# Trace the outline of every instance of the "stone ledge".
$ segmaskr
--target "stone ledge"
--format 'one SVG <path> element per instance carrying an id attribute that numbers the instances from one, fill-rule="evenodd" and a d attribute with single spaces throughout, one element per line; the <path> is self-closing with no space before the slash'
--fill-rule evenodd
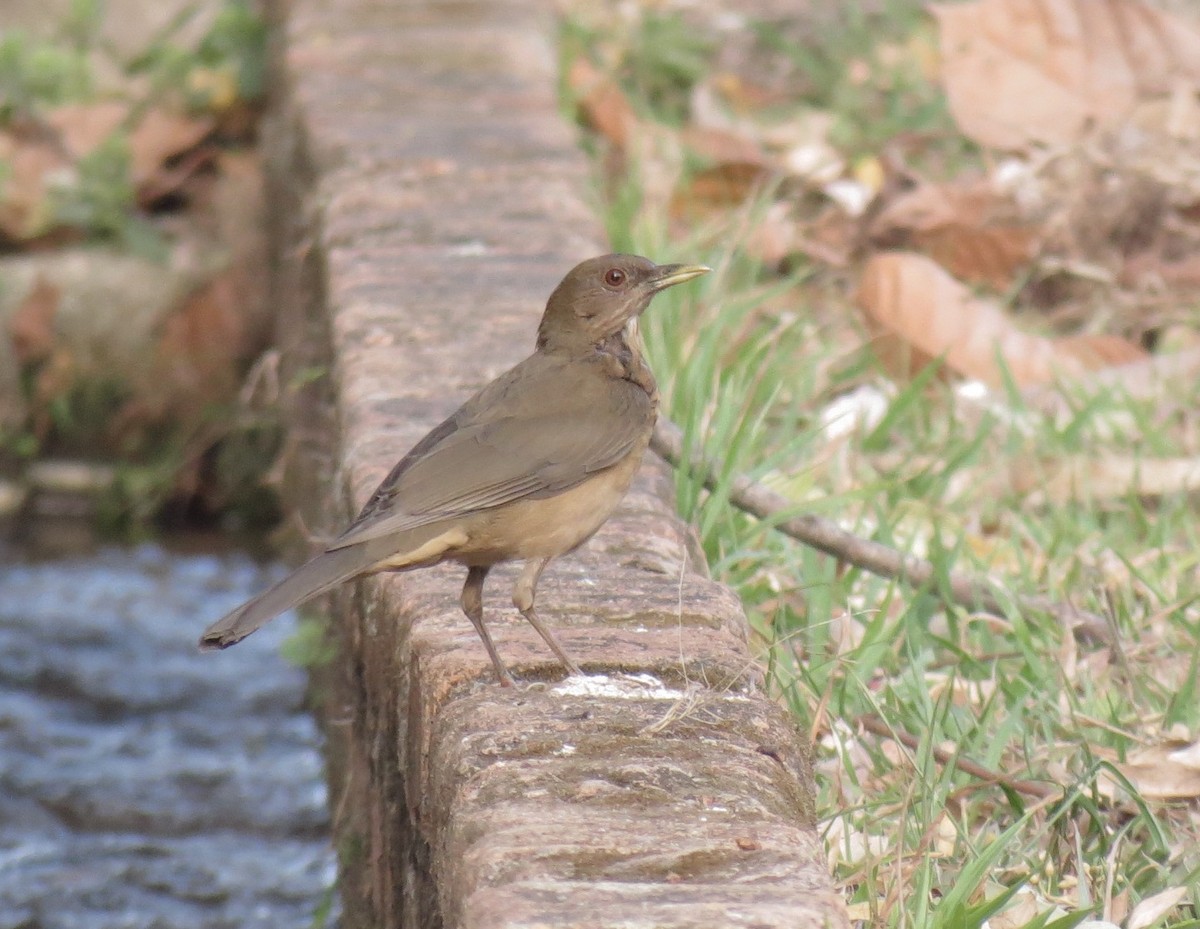
<path id="1" fill-rule="evenodd" d="M 813 823 L 810 776 L 803 748 L 784 713 L 763 696 L 746 645 L 746 620 L 734 595 L 708 578 L 689 532 L 671 512 L 669 474 L 660 462 L 648 461 L 620 512 L 583 551 L 552 564 L 539 588 L 539 609 L 590 674 L 567 682 L 540 639 L 509 605 L 510 568 L 489 577 L 485 607 L 499 650 L 526 687 L 498 688 L 481 645 L 457 606 L 462 571 L 444 568 L 367 582 L 337 594 L 340 654 L 329 683 L 330 769 L 347 926 L 722 926 L 793 927 L 846 925 L 844 910 L 828 879 Z M 335 529 L 351 516 L 399 455 L 478 387 L 528 353 L 546 295 L 576 261 L 604 250 L 597 222 L 585 206 L 586 168 L 556 110 L 550 9 L 528 0 L 487 3 L 292 0 L 275 59 L 277 94 L 267 135 L 282 344 L 297 358 L 319 340 L 330 364 L 327 404 L 294 413 L 297 454 L 288 483 L 309 523 Z"/>

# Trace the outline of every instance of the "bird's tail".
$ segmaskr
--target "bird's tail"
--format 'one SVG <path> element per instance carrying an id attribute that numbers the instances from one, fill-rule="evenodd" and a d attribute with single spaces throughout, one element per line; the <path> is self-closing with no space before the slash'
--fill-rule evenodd
<path id="1" fill-rule="evenodd" d="M 329 590 L 370 567 L 374 559 L 362 544 L 325 552 L 307 562 L 260 595 L 243 604 L 207 628 L 200 638 L 200 647 L 205 650 L 226 648 L 238 642 L 281 613 Z"/>

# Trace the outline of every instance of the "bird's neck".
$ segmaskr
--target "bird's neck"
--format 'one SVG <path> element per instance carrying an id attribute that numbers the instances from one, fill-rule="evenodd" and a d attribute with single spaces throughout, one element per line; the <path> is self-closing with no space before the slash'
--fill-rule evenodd
<path id="1" fill-rule="evenodd" d="M 657 385 L 652 373 L 644 358 L 636 332 L 630 334 L 625 329 L 608 337 L 596 346 L 597 353 L 601 355 L 613 376 L 629 381 L 643 389 L 652 400 L 657 401 Z"/>

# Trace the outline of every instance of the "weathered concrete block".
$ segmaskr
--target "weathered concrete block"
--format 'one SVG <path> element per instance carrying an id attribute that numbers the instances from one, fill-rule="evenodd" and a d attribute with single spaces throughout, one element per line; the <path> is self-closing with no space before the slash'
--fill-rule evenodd
<path id="1" fill-rule="evenodd" d="M 649 460 L 620 512 L 583 551 L 552 564 L 539 588 L 539 609 L 590 674 L 566 680 L 544 644 L 509 605 L 510 569 L 494 572 L 484 605 L 501 654 L 526 687 L 498 688 L 482 646 L 457 606 L 462 570 L 447 567 L 366 582 L 336 596 L 340 649 L 327 706 L 332 790 L 348 923 L 370 927 L 699 926 L 805 927 L 845 925 L 844 911 L 827 878 L 813 823 L 808 763 L 788 719 L 760 690 L 759 673 L 747 652 L 745 616 L 731 591 L 709 579 L 688 530 L 671 512 L 669 477 L 661 463 Z M 399 455 L 474 390 L 528 353 L 545 298 L 574 262 L 604 250 L 596 221 L 585 206 L 586 168 L 556 110 L 549 10 L 529 0 L 486 3 L 292 0 L 277 59 L 277 89 L 268 133 L 276 252 L 275 300 L 285 308 L 280 337 L 297 370 L 322 346 L 331 370 L 322 397 L 298 390 L 294 461 L 288 481 L 310 524 L 336 528 L 352 515 Z"/>

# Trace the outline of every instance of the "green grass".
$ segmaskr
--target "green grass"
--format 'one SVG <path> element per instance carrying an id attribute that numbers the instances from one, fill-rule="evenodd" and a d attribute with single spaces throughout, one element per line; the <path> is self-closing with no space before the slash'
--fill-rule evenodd
<path id="1" fill-rule="evenodd" d="M 1172 887 L 1189 888 L 1184 900 L 1155 925 L 1200 926 L 1200 821 L 1195 800 L 1172 802 L 1119 794 L 1116 764 L 1172 734 L 1193 741 L 1200 727 L 1196 680 L 1200 653 L 1200 542 L 1194 498 L 1184 492 L 1152 497 L 1096 491 L 1045 500 L 1038 496 L 1063 462 L 1079 462 L 1085 476 L 1112 459 L 1196 455 L 1193 436 L 1200 392 L 1150 403 L 1113 392 L 1076 400 L 1068 415 L 1056 417 L 1026 407 L 1015 392 L 991 396 L 988 410 L 933 377 L 895 386 L 852 348 L 862 339 L 845 292 L 824 270 L 801 263 L 781 277 L 747 255 L 736 234 L 699 230 L 682 239 L 643 200 L 635 164 L 622 184 L 609 184 L 603 211 L 613 247 L 663 260 L 704 261 L 716 270 L 697 284 L 661 295 L 641 323 L 647 351 L 663 391 L 663 411 L 720 464 L 720 483 L 709 493 L 686 470 L 676 474 L 680 513 L 697 527 L 711 567 L 742 596 L 774 691 L 815 741 L 819 809 L 837 880 L 862 925 L 897 927 L 975 927 L 1022 899 L 1031 905 L 1027 919 L 1009 925 L 1068 927 L 1088 917 L 1122 919 L 1140 900 Z M 1053 618 L 1015 609 L 1000 617 L 947 606 L 940 597 L 839 565 L 739 512 L 728 501 L 728 480 L 747 473 L 788 495 L 801 509 L 835 518 L 847 529 L 931 559 L 943 577 L 953 570 L 992 574 L 1015 592 L 1044 594 L 1108 616 L 1117 635 L 1112 647 L 1079 644 Z M 883 413 L 838 436 L 825 421 L 832 400 L 869 390 Z M 822 56 L 810 102 L 833 106 L 851 127 L 861 114 L 840 94 L 832 51 Z M 1053 789 L 1050 797 L 1033 796 L 962 770 L 956 759 Z M 873 716 L 916 743 L 911 748 L 863 728 Z M 912 119 L 925 120 L 936 108 L 916 107 Z M 853 30 L 838 42 L 868 41 Z M 862 133 L 847 146 L 874 144 Z"/>
<path id="2" fill-rule="evenodd" d="M 697 526 L 712 568 L 742 595 L 753 626 L 771 646 L 764 654 L 775 688 L 806 730 L 827 734 L 819 745 L 818 808 L 848 833 L 878 837 L 885 851 L 840 864 L 836 874 L 881 925 L 979 925 L 966 904 L 986 886 L 971 866 L 989 860 L 985 875 L 1011 887 L 1029 883 L 1070 911 L 1086 903 L 1077 883 L 1081 864 L 1095 881 L 1112 862 L 1117 890 L 1129 889 L 1133 900 L 1170 886 L 1199 885 L 1200 855 L 1195 818 L 1186 805 L 1114 804 L 1097 795 L 1105 757 L 1118 759 L 1176 726 L 1193 735 L 1200 726 L 1200 703 L 1194 699 L 1198 647 L 1195 506 L 1187 496 L 1070 502 L 1033 508 L 1018 494 L 995 499 L 973 495 L 970 488 L 999 468 L 1020 468 L 1031 458 L 1132 453 L 1142 435 L 1106 442 L 1077 421 L 1062 428 L 1043 422 L 1033 443 L 991 420 L 964 428 L 952 391 L 917 385 L 897 393 L 880 423 L 853 436 L 839 449 L 840 477 L 818 461 L 827 443 L 818 426 L 821 403 L 838 385 L 818 383 L 807 360 L 826 351 L 814 314 L 803 312 L 803 280 L 761 285 L 738 254 L 698 256 L 684 245 L 658 251 L 631 242 L 632 250 L 713 263 L 718 275 L 696 299 L 683 292 L 655 307 L 643 324 L 648 353 L 663 385 L 664 412 L 683 427 L 688 442 L 716 454 L 723 482 L 709 494 L 686 472 L 678 476 L 679 509 Z M 1111 615 L 1121 643 L 1114 651 L 1078 647 L 1053 619 L 1014 611 L 1005 617 L 983 617 L 948 608 L 937 598 L 839 565 L 738 512 L 728 504 L 728 478 L 737 472 L 766 480 L 863 535 L 930 558 L 940 570 L 992 571 L 1016 591 L 1043 592 Z M 1064 799 L 1042 804 L 984 783 L 932 758 L 929 748 L 940 744 L 1000 774 L 1043 781 L 1062 789 Z M 855 721 L 874 713 L 921 740 L 921 750 L 899 751 L 857 731 Z M 798 308 L 793 319 L 760 313 L 764 296 L 784 285 Z M 949 844 L 943 857 L 927 856 L 933 833 Z M 1113 401 L 1090 416 L 1136 412 Z M 901 899 L 878 899 L 878 888 L 891 886 Z M 1154 441 L 1165 453 L 1179 452 L 1159 433 Z M 937 899 L 956 916 L 939 919 Z"/>

